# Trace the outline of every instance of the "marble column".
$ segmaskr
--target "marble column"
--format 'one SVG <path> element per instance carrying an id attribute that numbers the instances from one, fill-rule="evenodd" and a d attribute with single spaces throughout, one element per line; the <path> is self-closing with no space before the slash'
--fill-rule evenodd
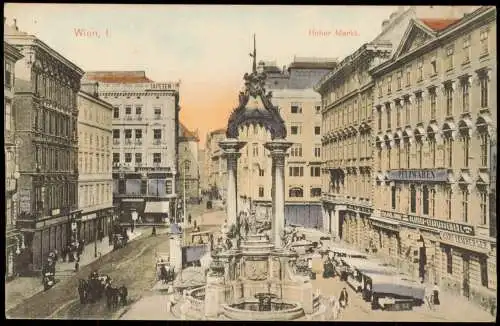
<path id="1" fill-rule="evenodd" d="M 227 170 L 228 174 L 227 187 L 226 203 L 227 207 L 227 220 L 228 226 L 232 225 L 236 223 L 238 211 L 237 192 L 237 164 L 238 158 L 242 155 L 238 151 L 247 143 L 233 138 L 219 142 L 219 146 L 223 149 L 225 158 L 227 159 Z"/>
<path id="2" fill-rule="evenodd" d="M 285 175 L 284 173 L 285 159 L 287 155 L 287 150 L 291 147 L 293 143 L 280 140 L 273 140 L 275 141 L 268 142 L 264 144 L 265 148 L 269 150 L 272 160 L 272 207 L 273 211 L 272 222 L 272 240 L 276 248 L 281 248 L 282 246 L 281 236 L 284 229 L 285 213 Z"/>

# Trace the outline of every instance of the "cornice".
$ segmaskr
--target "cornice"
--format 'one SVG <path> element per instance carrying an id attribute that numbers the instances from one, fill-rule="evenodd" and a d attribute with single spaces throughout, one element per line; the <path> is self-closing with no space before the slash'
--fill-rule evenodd
<path id="1" fill-rule="evenodd" d="M 25 56 L 15 47 L 8 43 L 4 41 L 4 55 L 10 59 L 15 62 L 19 60 Z"/>
<path id="2" fill-rule="evenodd" d="M 113 109 L 113 105 L 97 97 L 93 96 L 90 94 L 82 90 L 79 90 L 78 95 L 79 96 L 85 99 L 93 102 L 100 105 L 110 111 L 114 110 Z"/>

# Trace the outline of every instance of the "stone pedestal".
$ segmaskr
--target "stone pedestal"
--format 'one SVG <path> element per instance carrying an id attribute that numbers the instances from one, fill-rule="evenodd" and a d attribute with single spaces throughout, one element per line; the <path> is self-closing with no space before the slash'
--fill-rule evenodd
<path id="1" fill-rule="evenodd" d="M 229 225 L 234 225 L 236 222 L 238 212 L 237 185 L 237 163 L 238 159 L 241 155 L 238 151 L 247 143 L 236 139 L 226 139 L 226 140 L 219 142 L 219 146 L 223 149 L 227 162 L 228 181 L 227 186 L 227 196 L 226 200 L 227 206 L 227 217 Z"/>
<path id="2" fill-rule="evenodd" d="M 273 140 L 275 141 L 264 143 L 265 148 L 269 150 L 272 160 L 272 206 L 273 210 L 272 223 L 272 228 L 271 237 L 275 248 L 282 248 L 282 242 L 281 237 L 284 229 L 285 213 L 285 177 L 284 173 L 285 159 L 287 155 L 287 150 L 291 147 L 293 143 L 280 140 Z"/>
<path id="3" fill-rule="evenodd" d="M 209 318 L 217 317 L 219 315 L 219 311 L 222 305 L 225 304 L 224 295 L 224 285 L 207 285 L 205 293 L 205 306 L 204 304 L 205 312 L 205 316 Z"/>
<path id="4" fill-rule="evenodd" d="M 169 243 L 170 262 L 175 269 L 175 272 L 180 272 L 182 269 L 182 256 L 181 239 L 181 235 L 179 234 L 173 234 L 170 236 Z"/>

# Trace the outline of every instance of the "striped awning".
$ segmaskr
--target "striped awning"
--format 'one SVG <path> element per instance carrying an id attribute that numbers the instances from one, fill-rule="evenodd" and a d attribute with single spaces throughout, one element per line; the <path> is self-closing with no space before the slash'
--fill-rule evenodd
<path id="1" fill-rule="evenodd" d="M 160 201 L 156 202 L 146 202 L 144 213 L 151 213 L 164 214 L 168 214 L 169 210 L 169 201 Z"/>

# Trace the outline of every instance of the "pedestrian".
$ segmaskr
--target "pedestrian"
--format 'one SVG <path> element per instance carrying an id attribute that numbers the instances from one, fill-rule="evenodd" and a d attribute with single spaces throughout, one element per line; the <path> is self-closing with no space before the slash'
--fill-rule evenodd
<path id="1" fill-rule="evenodd" d="M 152 231 L 152 235 L 155 236 L 156 236 L 156 228 L 157 227 L 153 226 Z"/>
<path id="2" fill-rule="evenodd" d="M 436 282 L 435 281 L 432 293 L 433 302 L 434 306 L 440 305 L 439 294 L 440 290 Z"/>
<path id="3" fill-rule="evenodd" d="M 337 299 L 334 295 L 332 295 L 329 301 L 332 313 L 332 319 L 335 320 L 337 319 L 340 311 L 339 301 Z"/>
<path id="4" fill-rule="evenodd" d="M 191 224 L 192 218 L 191 214 L 189 214 L 188 217 L 188 224 Z"/>
<path id="5" fill-rule="evenodd" d="M 55 249 L 53 253 L 54 253 L 54 258 L 55 262 L 58 262 L 59 256 L 57 249 Z"/>
<path id="6" fill-rule="evenodd" d="M 75 261 L 75 272 L 78 272 L 79 270 L 79 259 L 78 257 Z"/>
<path id="7" fill-rule="evenodd" d="M 348 293 L 345 287 L 344 287 L 341 292 L 339 298 L 339 303 L 342 308 L 345 308 L 348 304 Z"/>

